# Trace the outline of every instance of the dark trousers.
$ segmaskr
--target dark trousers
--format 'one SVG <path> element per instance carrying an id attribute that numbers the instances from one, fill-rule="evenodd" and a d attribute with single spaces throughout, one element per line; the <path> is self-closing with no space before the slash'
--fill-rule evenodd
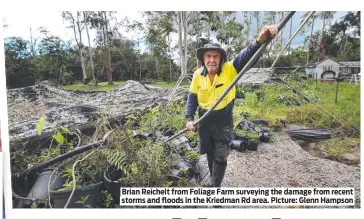
<path id="1" fill-rule="evenodd" d="M 215 160 L 222 163 L 226 162 L 228 156 L 230 151 L 229 144 L 233 137 L 233 121 L 232 112 L 223 116 L 219 115 L 218 117 L 213 115 L 213 113 L 207 117 L 199 127 L 198 129 L 200 140 L 200 154 L 214 154 Z"/>

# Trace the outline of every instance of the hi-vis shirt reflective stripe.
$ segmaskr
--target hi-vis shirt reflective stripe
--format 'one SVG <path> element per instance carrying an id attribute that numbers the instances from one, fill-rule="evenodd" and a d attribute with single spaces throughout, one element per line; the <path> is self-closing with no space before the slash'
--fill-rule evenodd
<path id="1" fill-rule="evenodd" d="M 233 64 L 233 61 L 230 61 L 223 64 L 220 75 L 216 74 L 212 84 L 208 75 L 204 76 L 202 72 L 204 68 L 200 68 L 195 71 L 193 77 L 190 87 L 189 91 L 192 93 L 197 95 L 198 104 L 201 108 L 206 110 L 210 109 L 217 100 L 221 97 L 223 93 L 237 76 L 237 72 Z M 235 99 L 236 93 L 235 85 L 217 106 L 214 110 L 219 110 L 225 108 L 231 101 Z"/>

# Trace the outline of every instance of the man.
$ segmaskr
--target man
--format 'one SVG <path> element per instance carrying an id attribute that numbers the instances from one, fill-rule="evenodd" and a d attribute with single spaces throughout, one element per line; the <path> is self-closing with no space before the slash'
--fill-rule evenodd
<path id="1" fill-rule="evenodd" d="M 199 117 L 206 113 L 221 96 L 237 75 L 259 48 L 261 44 L 274 37 L 278 31 L 278 25 L 273 26 L 267 26 L 263 27 L 257 39 L 252 42 L 247 48 L 243 49 L 237 57 L 231 61 L 227 62 L 227 56 L 225 51 L 221 48 L 219 44 L 207 44 L 203 47 L 197 50 L 197 57 L 204 67 L 195 70 L 190 87 L 187 101 L 186 112 L 187 122 L 186 127 L 188 131 L 194 131 L 194 115 L 198 106 L 198 111 Z M 204 186 L 221 187 L 221 183 L 224 177 L 227 164 L 227 159 L 229 152 L 229 144 L 233 137 L 233 108 L 235 96 L 235 87 L 233 87 L 212 112 L 199 126 L 198 131 L 200 139 L 200 154 L 207 154 L 208 165 L 212 183 Z"/>

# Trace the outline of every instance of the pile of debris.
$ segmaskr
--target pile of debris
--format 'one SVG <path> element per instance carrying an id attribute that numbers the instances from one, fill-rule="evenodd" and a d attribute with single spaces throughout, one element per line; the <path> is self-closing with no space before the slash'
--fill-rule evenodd
<path id="1" fill-rule="evenodd" d="M 158 104 L 163 104 L 167 102 L 169 97 L 169 89 L 159 88 L 147 85 L 143 85 L 135 81 L 128 81 L 123 85 L 119 86 L 108 92 L 91 92 L 69 91 L 54 86 L 47 83 L 43 83 L 33 86 L 8 90 L 7 94 L 8 100 L 9 134 L 12 137 L 17 137 L 21 139 L 37 135 L 36 124 L 44 114 L 46 122 L 43 128 L 44 132 L 51 131 L 55 128 L 64 127 L 71 128 L 90 123 L 94 121 L 101 116 L 108 118 L 121 118 L 134 112 L 150 108 Z M 184 88 L 180 88 L 177 93 L 177 101 L 184 98 Z"/>

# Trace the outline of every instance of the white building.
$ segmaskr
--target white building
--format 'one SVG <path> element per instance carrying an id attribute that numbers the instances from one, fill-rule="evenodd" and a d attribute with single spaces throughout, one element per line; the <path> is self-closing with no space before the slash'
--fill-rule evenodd
<path id="1" fill-rule="evenodd" d="M 315 78 L 317 77 L 318 79 L 327 78 L 337 77 L 340 68 L 340 64 L 331 60 L 332 59 L 327 59 L 317 64 L 316 67 L 313 77 Z"/>
<path id="2" fill-rule="evenodd" d="M 312 76 L 315 78 L 317 77 L 319 79 L 337 77 L 338 75 L 343 76 L 349 76 L 353 74 L 356 74 L 360 72 L 360 61 L 339 62 L 336 62 L 330 59 L 327 59 L 317 64 L 314 72 Z"/>

